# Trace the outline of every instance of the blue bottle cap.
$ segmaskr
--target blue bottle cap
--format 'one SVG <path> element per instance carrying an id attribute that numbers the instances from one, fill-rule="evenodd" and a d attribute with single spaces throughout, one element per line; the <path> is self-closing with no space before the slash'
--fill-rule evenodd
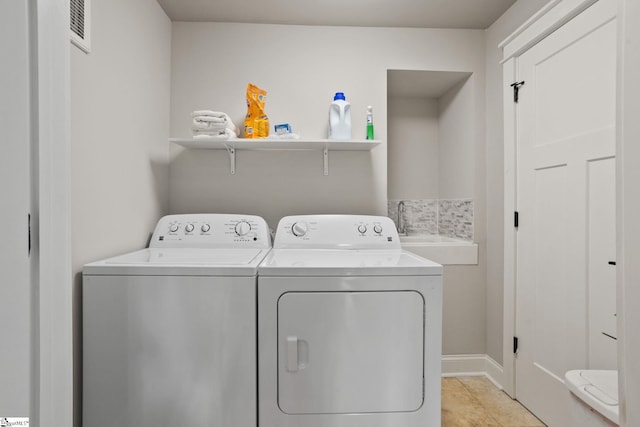
<path id="1" fill-rule="evenodd" d="M 343 92 L 336 92 L 335 96 L 334 97 L 334 101 L 339 100 L 346 100 L 345 96 Z"/>

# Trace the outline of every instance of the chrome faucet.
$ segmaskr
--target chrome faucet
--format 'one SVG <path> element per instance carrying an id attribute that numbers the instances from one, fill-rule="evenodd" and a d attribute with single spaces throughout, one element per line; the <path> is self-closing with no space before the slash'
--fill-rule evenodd
<path id="1" fill-rule="evenodd" d="M 407 235 L 406 226 L 404 219 L 404 214 L 406 210 L 404 201 L 400 201 L 398 204 L 397 209 L 397 228 L 398 234 L 402 236 L 406 236 Z"/>

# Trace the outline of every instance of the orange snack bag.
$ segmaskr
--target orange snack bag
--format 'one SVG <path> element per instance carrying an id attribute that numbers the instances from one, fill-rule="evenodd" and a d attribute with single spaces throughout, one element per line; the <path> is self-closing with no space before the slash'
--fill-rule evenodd
<path id="1" fill-rule="evenodd" d="M 254 85 L 249 83 L 247 87 L 246 97 L 248 110 L 244 122 L 245 138 L 253 139 L 254 138 L 266 138 L 269 134 L 270 127 L 268 118 L 264 111 L 267 92 Z"/>

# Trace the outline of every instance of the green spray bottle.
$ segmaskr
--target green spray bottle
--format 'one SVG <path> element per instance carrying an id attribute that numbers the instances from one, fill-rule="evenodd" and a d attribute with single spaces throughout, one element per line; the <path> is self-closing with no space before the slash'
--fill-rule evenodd
<path id="1" fill-rule="evenodd" d="M 366 139 L 369 140 L 373 140 L 374 138 L 374 132 L 373 117 L 372 106 L 368 106 L 367 109 L 367 120 Z"/>

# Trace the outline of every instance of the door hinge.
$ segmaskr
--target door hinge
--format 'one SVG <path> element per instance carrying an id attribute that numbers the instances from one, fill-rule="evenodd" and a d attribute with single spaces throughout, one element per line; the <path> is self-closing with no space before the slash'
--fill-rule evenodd
<path id="1" fill-rule="evenodd" d="M 517 228 L 519 227 L 519 213 L 520 212 L 516 211 L 514 213 L 514 227 Z"/>
<path id="2" fill-rule="evenodd" d="M 513 339 L 513 353 L 516 354 L 517 354 L 518 348 L 518 337 L 514 336 Z"/>
<path id="3" fill-rule="evenodd" d="M 513 97 L 514 103 L 518 103 L 520 86 L 521 88 L 525 83 L 525 81 L 521 81 L 519 82 L 515 82 L 510 85 L 513 89 Z"/>
<path id="4" fill-rule="evenodd" d="M 30 256 L 31 250 L 31 216 L 29 212 L 28 217 L 28 256 Z"/>

